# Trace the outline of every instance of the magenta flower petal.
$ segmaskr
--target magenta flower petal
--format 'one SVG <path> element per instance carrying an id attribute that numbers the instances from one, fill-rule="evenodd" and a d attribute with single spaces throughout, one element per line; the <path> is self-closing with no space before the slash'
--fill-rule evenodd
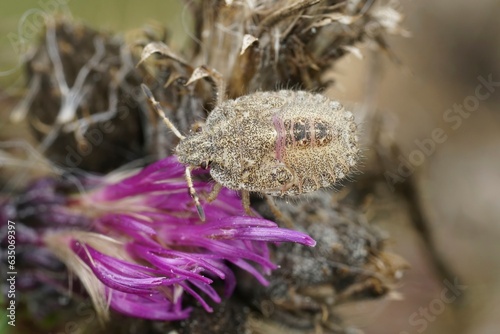
<path id="1" fill-rule="evenodd" d="M 217 199 L 210 203 L 201 202 L 207 218 L 202 224 L 187 190 L 184 173 L 185 168 L 174 156 L 157 162 L 119 181 L 111 182 L 105 178 L 79 181 L 88 188 L 84 192 L 71 196 L 59 191 L 61 187 L 56 180 L 43 180 L 31 187 L 24 196 L 22 205 L 36 209 L 30 214 L 42 220 L 47 227 L 55 223 L 60 233 L 47 229 L 46 238 L 30 235 L 27 239 L 49 248 L 80 275 L 94 275 L 81 278 L 88 289 L 92 289 L 92 282 L 101 282 L 105 293 L 96 290 L 90 293 L 99 312 L 108 313 L 106 305 L 118 312 L 140 318 L 171 321 L 188 318 L 191 308 L 183 305 L 183 294 L 188 293 L 207 311 L 211 311 L 214 303 L 221 303 L 221 297 L 212 285 L 216 281 L 224 281 L 224 297 L 229 297 L 234 290 L 237 282 L 230 264 L 251 274 L 260 284 L 268 285 L 266 277 L 277 266 L 271 261 L 268 243 L 294 242 L 313 247 L 316 241 L 302 232 L 281 228 L 274 222 L 258 217 L 245 216 L 241 200 L 236 192 L 223 188 Z M 212 184 L 195 179 L 194 185 L 200 195 L 211 191 Z M 21 207 L 2 201 L 3 215 L 21 212 Z M 194 175 L 207 174 L 207 171 L 195 171 Z"/>
<path id="2" fill-rule="evenodd" d="M 182 309 L 179 300 L 175 305 L 166 297 L 159 293 L 149 296 L 130 294 L 118 291 L 113 291 L 110 300 L 110 307 L 119 312 L 130 316 L 153 320 L 167 321 L 180 320 L 188 318 L 192 308 L 188 308 Z"/>
<path id="3" fill-rule="evenodd" d="M 78 256 L 90 267 L 99 280 L 112 289 L 128 293 L 145 294 L 151 293 L 151 290 L 162 285 L 177 283 L 183 279 L 168 279 L 165 277 L 150 275 L 144 275 L 142 270 L 150 268 L 141 268 L 140 266 L 115 259 L 98 252 L 90 246 L 82 246 L 76 240 L 73 244 L 73 249 Z"/>

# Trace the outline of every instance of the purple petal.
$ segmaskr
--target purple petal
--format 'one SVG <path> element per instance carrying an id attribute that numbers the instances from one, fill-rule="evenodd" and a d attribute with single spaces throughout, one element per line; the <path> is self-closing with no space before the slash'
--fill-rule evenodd
<path id="1" fill-rule="evenodd" d="M 160 286 L 173 284 L 181 281 L 185 278 L 174 278 L 168 279 L 165 277 L 158 277 L 150 275 L 146 275 L 137 269 L 142 269 L 137 265 L 114 259 L 99 252 L 89 246 L 85 246 L 74 240 L 72 248 L 92 270 L 98 279 L 112 289 L 128 293 L 145 294 L 150 294 L 156 288 Z"/>
<path id="2" fill-rule="evenodd" d="M 110 304 L 111 308 L 123 314 L 135 317 L 153 320 L 174 321 L 188 318 L 192 308 L 180 309 L 180 305 L 173 304 L 169 299 L 159 293 L 148 296 L 125 293 L 120 291 L 112 290 L 110 294 L 111 294 Z"/>

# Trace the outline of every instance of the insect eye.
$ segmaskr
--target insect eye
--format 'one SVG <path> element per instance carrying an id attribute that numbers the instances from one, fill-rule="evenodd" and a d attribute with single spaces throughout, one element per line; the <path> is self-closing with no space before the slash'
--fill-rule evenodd
<path id="1" fill-rule="evenodd" d="M 210 161 L 203 161 L 200 165 L 201 168 L 203 169 L 207 169 L 210 165 Z"/>
<path id="2" fill-rule="evenodd" d="M 204 124 L 198 122 L 194 123 L 191 127 L 191 131 L 195 133 L 201 133 L 203 130 L 203 125 Z"/>

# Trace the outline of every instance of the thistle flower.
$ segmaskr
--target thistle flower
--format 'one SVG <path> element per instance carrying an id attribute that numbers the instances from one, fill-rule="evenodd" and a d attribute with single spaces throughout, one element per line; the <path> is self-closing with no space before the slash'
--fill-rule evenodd
<path id="1" fill-rule="evenodd" d="M 160 320 L 175 320 L 187 318 L 192 308 L 184 305 L 183 299 L 185 292 L 199 302 L 206 311 L 213 311 L 207 299 L 218 304 L 221 300 L 220 292 L 212 285 L 217 281 L 224 281 L 223 296 L 228 297 L 233 291 L 237 282 L 229 264 L 249 272 L 263 285 L 269 284 L 265 277 L 276 267 L 270 260 L 267 242 L 295 242 L 314 247 L 315 241 L 304 233 L 280 228 L 273 222 L 257 217 L 244 216 L 241 202 L 236 193 L 224 188 L 214 202 L 202 204 L 206 214 L 206 222 L 201 224 L 186 188 L 183 166 L 172 156 L 145 168 L 137 173 L 114 182 L 109 178 L 89 178 L 82 180 L 85 191 L 75 195 L 65 195 L 57 181 L 50 179 L 41 180 L 30 188 L 16 203 L 3 204 L 3 214 L 22 221 L 29 217 L 36 217 L 42 223 L 29 227 L 39 232 L 29 240 L 46 247 L 69 267 L 79 278 L 87 290 L 99 315 L 105 319 L 108 315 L 108 307 L 123 314 L 142 318 Z M 194 185 L 201 194 L 208 192 L 211 186 L 207 181 L 196 180 Z M 31 207 L 30 213 L 23 212 L 22 205 Z M 13 214 L 13 205 L 18 210 Z"/>

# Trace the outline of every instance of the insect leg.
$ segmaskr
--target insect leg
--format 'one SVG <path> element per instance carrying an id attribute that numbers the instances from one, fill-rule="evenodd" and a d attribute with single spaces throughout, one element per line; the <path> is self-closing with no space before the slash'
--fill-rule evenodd
<path id="1" fill-rule="evenodd" d="M 189 193 L 192 198 L 194 202 L 199 216 L 201 220 L 201 221 L 205 221 L 205 214 L 203 209 L 200 203 L 199 198 L 193 185 L 192 177 L 191 175 L 191 171 L 193 168 L 192 166 L 188 166 L 185 171 L 185 175 L 187 184 L 188 185 Z"/>
<path id="2" fill-rule="evenodd" d="M 264 195 L 267 203 L 271 211 L 271 212 L 277 220 L 281 221 L 286 227 L 292 229 L 294 228 L 294 224 L 290 218 L 282 213 L 282 212 L 278 207 L 275 202 L 272 196 L 268 195 Z"/>
<path id="3" fill-rule="evenodd" d="M 166 116 L 160 104 L 154 97 L 151 91 L 145 84 L 141 84 L 143 91 L 147 97 L 153 108 L 164 122 L 169 129 L 180 139 L 184 139 L 185 137 L 178 130 L 174 125 Z"/>
<path id="4" fill-rule="evenodd" d="M 249 191 L 243 190 L 241 192 L 242 199 L 242 203 L 245 211 L 247 215 L 252 216 L 254 216 L 254 214 L 251 209 L 250 206 L 250 195 Z"/>
<path id="5" fill-rule="evenodd" d="M 214 187 L 213 188 L 207 198 L 206 201 L 210 203 L 211 202 L 215 200 L 220 192 L 222 188 L 222 185 L 219 183 L 215 183 Z"/>

